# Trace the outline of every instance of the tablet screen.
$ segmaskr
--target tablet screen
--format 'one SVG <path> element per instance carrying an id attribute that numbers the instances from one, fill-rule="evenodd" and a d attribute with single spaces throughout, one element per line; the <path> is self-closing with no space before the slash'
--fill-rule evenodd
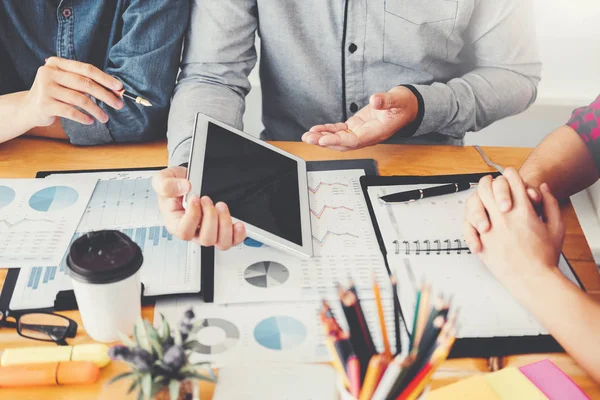
<path id="1" fill-rule="evenodd" d="M 233 133 L 222 127 L 209 122 L 208 125 L 201 193 L 210 197 L 214 202 L 223 201 L 228 205 L 232 216 L 243 221 L 302 246 L 302 231 L 299 194 L 298 165 L 296 161 Z"/>

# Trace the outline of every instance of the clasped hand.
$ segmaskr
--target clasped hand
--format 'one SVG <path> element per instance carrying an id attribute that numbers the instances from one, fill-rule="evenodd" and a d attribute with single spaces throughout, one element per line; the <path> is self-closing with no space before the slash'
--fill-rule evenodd
<path id="1" fill-rule="evenodd" d="M 559 204 L 551 193 L 547 184 L 541 184 L 539 193 L 527 187 L 516 170 L 508 167 L 503 175 L 493 180 L 490 175 L 481 179 L 476 192 L 468 199 L 464 224 L 464 236 L 471 251 L 477 254 L 499 280 L 509 286 L 518 282 L 527 276 L 534 276 L 543 268 L 549 268 L 557 265 L 564 237 L 565 228 L 561 218 Z M 539 197 L 543 212 L 543 217 L 539 216 L 534 206 Z"/>

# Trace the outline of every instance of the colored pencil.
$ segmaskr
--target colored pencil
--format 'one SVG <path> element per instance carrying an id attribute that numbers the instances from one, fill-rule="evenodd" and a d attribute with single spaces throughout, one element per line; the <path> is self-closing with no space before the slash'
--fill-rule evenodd
<path id="1" fill-rule="evenodd" d="M 384 354 L 377 354 L 370 360 L 365 378 L 360 393 L 359 400 L 370 400 L 373 395 L 391 361 L 391 354 Z"/>
<path id="2" fill-rule="evenodd" d="M 391 277 L 393 295 L 394 309 L 394 322 L 395 334 L 396 354 L 400 354 L 402 351 L 401 335 L 400 328 L 400 320 L 399 299 L 397 290 L 397 281 L 395 276 Z"/>
<path id="3" fill-rule="evenodd" d="M 350 384 L 350 393 L 356 398 L 360 397 L 361 383 L 361 370 L 360 363 L 357 357 L 355 356 L 349 359 L 347 363 L 347 367 Z"/>
<path id="4" fill-rule="evenodd" d="M 391 350 L 388 336 L 383 307 L 381 296 L 380 288 L 376 278 L 376 276 L 374 276 L 373 286 L 373 290 L 377 307 L 380 325 L 380 330 L 381 330 L 384 348 L 384 353 L 391 359 Z"/>

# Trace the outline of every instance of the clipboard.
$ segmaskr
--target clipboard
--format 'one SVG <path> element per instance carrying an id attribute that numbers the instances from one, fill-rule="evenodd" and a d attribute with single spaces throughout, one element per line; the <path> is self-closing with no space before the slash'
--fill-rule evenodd
<path id="1" fill-rule="evenodd" d="M 142 305 L 152 305 L 157 299 L 175 296 L 181 298 L 189 297 L 196 298 L 200 297 L 206 302 L 214 302 L 214 266 L 215 254 L 214 247 L 201 247 L 201 290 L 197 293 L 176 294 L 155 296 L 148 297 L 143 295 L 143 285 L 142 289 Z M 368 175 L 377 175 L 377 165 L 374 159 L 359 159 L 355 160 L 340 160 L 307 162 L 307 171 L 315 171 L 361 169 Z M 0 312 L 10 310 L 10 304 L 21 269 L 9 269 L 0 294 Z M 31 310 L 18 310 L 18 312 L 37 311 L 64 311 L 78 309 L 73 290 L 57 292 L 53 307 Z M 36 178 L 44 178 L 53 174 L 93 173 L 106 172 L 157 171 L 166 167 L 147 167 L 147 168 L 78 170 L 50 171 L 41 171 L 36 174 Z"/>
<path id="2" fill-rule="evenodd" d="M 539 335 L 535 336 L 500 336 L 488 338 L 457 338 L 448 358 L 479 357 L 484 358 L 523 354 L 544 353 L 555 353 L 564 352 L 562 346 L 550 335 Z M 501 174 L 488 172 L 471 174 L 430 176 L 364 176 L 359 180 L 367 203 L 368 210 L 374 226 L 377 239 L 389 273 L 391 274 L 386 247 L 381 231 L 375 216 L 375 212 L 368 193 L 368 187 L 380 186 L 457 183 L 475 183 L 488 174 L 496 177 Z M 575 277 L 581 289 L 585 291 L 584 286 L 571 265 L 565 257 L 568 266 Z M 409 334 L 408 329 L 404 323 L 405 331 Z M 398 309 L 402 312 L 402 307 Z"/>

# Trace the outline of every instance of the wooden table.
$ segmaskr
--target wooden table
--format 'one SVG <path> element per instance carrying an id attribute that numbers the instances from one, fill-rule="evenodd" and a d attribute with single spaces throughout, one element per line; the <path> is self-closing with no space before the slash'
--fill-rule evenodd
<path id="1" fill-rule="evenodd" d="M 17 139 L 0 146 L 0 178 L 33 178 L 38 170 L 66 170 L 163 166 L 167 161 L 167 150 L 164 142 L 148 144 L 77 148 L 67 144 L 39 139 Z M 377 160 L 380 175 L 426 175 L 455 174 L 492 171 L 472 147 L 381 145 L 353 152 L 339 153 L 299 143 L 283 143 L 276 144 L 281 148 L 308 160 L 372 158 Z M 571 204 L 562 207 L 567 228 L 564 252 L 590 294 L 600 301 L 600 277 L 588 246 Z M 104 383 L 114 375 L 127 369 L 124 365 L 114 362 L 103 370 L 100 381 L 95 385 L 68 387 L 54 387 L 39 389 L 0 390 L 0 399 L 81 399 L 118 398 L 102 389 Z M 501 361 L 503 365 L 520 366 L 545 358 L 550 358 L 580 385 L 589 396 L 600 399 L 600 388 L 566 354 L 550 355 L 531 355 L 507 357 Z M 486 359 L 459 359 L 446 362 L 436 374 L 432 386 L 439 387 L 463 378 L 488 371 L 488 364 Z M 484 149 L 492 160 L 501 165 L 518 167 L 532 150 L 521 148 L 495 148 L 489 147 Z M 14 330 L 0 328 L 0 348 L 44 345 L 34 341 L 20 338 Z M 80 328 L 77 337 L 70 341 L 74 344 L 91 342 L 82 327 L 78 312 L 66 312 L 68 316 L 78 321 Z M 203 400 L 210 399 L 214 387 L 202 384 L 201 389 Z M 144 307 L 143 316 L 152 322 L 153 307 Z M 5 271 L 0 271 L 0 282 L 4 281 Z"/>

